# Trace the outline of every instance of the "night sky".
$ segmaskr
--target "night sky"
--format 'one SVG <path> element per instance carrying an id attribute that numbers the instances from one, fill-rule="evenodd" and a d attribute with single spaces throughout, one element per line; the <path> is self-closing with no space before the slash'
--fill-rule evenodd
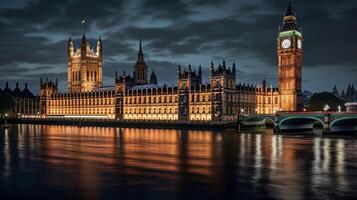
<path id="1" fill-rule="evenodd" d="M 0 87 L 4 88 L 5 82 L 9 81 L 12 89 L 17 81 L 21 84 L 28 82 L 33 93 L 39 92 L 39 77 L 59 78 L 61 90 L 66 90 L 67 72 L 66 48 L 68 39 L 71 35 L 77 47 L 83 31 L 80 21 L 87 19 L 87 38 L 93 39 L 92 43 L 101 36 L 104 50 L 104 85 L 113 85 L 114 71 L 132 73 L 132 67 L 135 62 L 139 40 L 143 40 L 143 49 L 150 74 L 153 68 L 157 72 L 159 83 L 176 84 L 176 70 L 178 64 L 185 66 L 189 64 L 195 67 L 203 66 L 204 82 L 208 81 L 210 61 L 217 65 L 224 60 L 230 65 L 234 60 L 238 66 L 237 83 L 259 84 L 265 78 L 268 84 L 277 85 L 277 66 L 276 43 L 277 32 L 288 4 L 288 0 L 141 0 L 130 0 L 124 1 L 108 0 L 0 0 Z M 303 45 L 304 50 L 303 63 L 303 90 L 317 91 L 331 90 L 335 83 L 340 90 L 346 88 L 349 83 L 357 84 L 357 0 L 293 0 L 292 4 L 297 16 L 298 25 L 302 27 L 305 41 Z"/>

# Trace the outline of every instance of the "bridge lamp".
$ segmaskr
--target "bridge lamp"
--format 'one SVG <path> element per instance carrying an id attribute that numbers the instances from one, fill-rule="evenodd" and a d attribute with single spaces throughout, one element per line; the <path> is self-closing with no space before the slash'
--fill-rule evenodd
<path id="1" fill-rule="evenodd" d="M 330 108 L 328 104 L 326 104 L 324 108 L 324 110 L 325 112 L 329 110 Z"/>

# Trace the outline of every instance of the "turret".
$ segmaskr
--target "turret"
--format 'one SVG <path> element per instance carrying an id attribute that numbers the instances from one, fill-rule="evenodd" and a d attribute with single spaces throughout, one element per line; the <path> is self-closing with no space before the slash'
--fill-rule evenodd
<path id="1" fill-rule="evenodd" d="M 265 78 L 262 82 L 262 88 L 266 88 L 266 81 Z"/>
<path id="2" fill-rule="evenodd" d="M 210 76 L 213 76 L 214 72 L 214 64 L 212 60 L 210 68 Z"/>
<path id="3" fill-rule="evenodd" d="M 178 65 L 177 70 L 177 77 L 178 79 L 181 73 L 181 67 L 182 66 Z"/>
<path id="4" fill-rule="evenodd" d="M 71 37 L 70 37 L 68 41 L 67 48 L 67 52 L 69 58 L 74 52 L 74 45 L 72 40 Z"/>
<path id="5" fill-rule="evenodd" d="M 97 42 L 96 52 L 98 56 L 102 57 L 103 54 L 102 41 L 100 36 Z"/>
<path id="6" fill-rule="evenodd" d="M 157 85 L 158 83 L 156 75 L 154 69 L 153 69 L 151 74 L 150 77 L 149 83 L 152 84 L 153 84 Z"/>
<path id="7" fill-rule="evenodd" d="M 236 66 L 235 62 L 233 62 L 232 71 L 235 75 L 236 73 Z"/>

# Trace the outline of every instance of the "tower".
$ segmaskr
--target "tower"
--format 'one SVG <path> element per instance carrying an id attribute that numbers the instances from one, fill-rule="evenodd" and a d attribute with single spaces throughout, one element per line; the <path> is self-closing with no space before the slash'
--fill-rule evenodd
<path id="1" fill-rule="evenodd" d="M 142 44 L 140 40 L 139 46 L 139 50 L 138 52 L 136 64 L 134 66 L 133 77 L 135 81 L 135 83 L 140 84 L 147 84 L 148 82 L 147 68 L 148 68 L 144 60 L 144 56 L 142 48 Z"/>
<path id="2" fill-rule="evenodd" d="M 289 5 L 283 20 L 283 26 L 279 27 L 279 31 L 277 41 L 278 67 L 278 71 L 279 87 L 281 98 L 281 107 L 280 105 L 282 111 L 296 111 L 301 110 L 302 106 L 301 91 L 301 84 L 302 52 L 303 54 L 302 48 L 303 38 L 302 33 L 298 31 L 296 16 L 292 9 L 290 1 L 289 0 Z"/>
<path id="3" fill-rule="evenodd" d="M 57 78 L 55 82 L 54 82 L 51 80 L 46 79 L 46 81 L 43 81 L 41 77 L 40 84 L 40 113 L 43 114 L 47 114 L 47 101 L 50 97 L 58 92 L 58 81 Z"/>
<path id="4" fill-rule="evenodd" d="M 212 61 L 210 71 L 210 79 L 212 92 L 211 93 L 211 103 L 212 117 L 213 121 L 220 121 L 231 120 L 233 116 L 233 96 L 236 86 L 236 66 L 233 61 L 232 69 L 227 67 L 224 60 L 221 66 L 220 64 L 216 70 Z"/>
<path id="5" fill-rule="evenodd" d="M 80 48 L 76 49 L 71 37 L 68 41 L 67 49 L 68 65 L 68 92 L 75 92 L 90 91 L 98 87 L 102 86 L 102 77 L 103 55 L 103 48 L 101 38 L 99 38 L 96 45 L 96 49 L 92 48 L 84 33 L 81 40 L 81 44 Z"/>
<path id="6" fill-rule="evenodd" d="M 192 89 L 197 88 L 198 88 L 202 82 L 202 71 L 200 66 L 197 74 L 196 70 L 192 70 L 191 65 L 188 66 L 188 71 L 185 70 L 181 71 L 181 66 L 179 65 L 177 70 L 178 90 L 178 119 L 182 121 L 186 121 L 189 120 L 189 108 L 190 100 L 189 96 L 192 91 Z"/>

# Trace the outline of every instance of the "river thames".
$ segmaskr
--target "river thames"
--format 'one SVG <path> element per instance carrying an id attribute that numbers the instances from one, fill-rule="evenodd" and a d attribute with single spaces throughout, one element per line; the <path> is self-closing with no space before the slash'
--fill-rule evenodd
<path id="1" fill-rule="evenodd" d="M 271 129 L 255 132 L 238 133 L 234 131 L 202 131 L 118 128 L 86 127 L 41 125 L 13 125 L 7 130 L 0 129 L 0 147 L 1 199 L 129 199 L 226 199 L 230 198 L 249 199 L 323 199 L 354 198 L 357 194 L 357 139 L 348 136 L 334 137 L 323 137 L 284 135 L 273 135 Z"/>

